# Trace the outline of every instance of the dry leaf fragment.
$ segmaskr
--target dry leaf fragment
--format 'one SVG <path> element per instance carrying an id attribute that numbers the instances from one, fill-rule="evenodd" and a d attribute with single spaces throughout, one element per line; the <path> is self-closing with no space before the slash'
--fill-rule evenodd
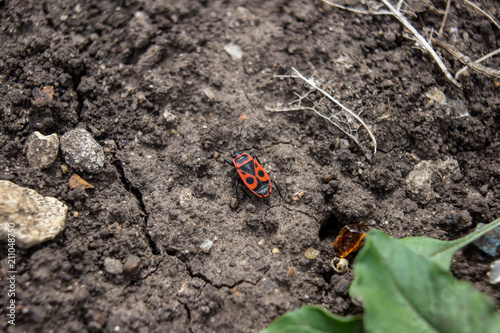
<path id="1" fill-rule="evenodd" d="M 69 182 L 69 187 L 72 189 L 82 188 L 83 189 L 92 189 L 95 187 L 89 183 L 82 178 L 79 175 L 75 174 L 74 174 L 70 177 Z"/>

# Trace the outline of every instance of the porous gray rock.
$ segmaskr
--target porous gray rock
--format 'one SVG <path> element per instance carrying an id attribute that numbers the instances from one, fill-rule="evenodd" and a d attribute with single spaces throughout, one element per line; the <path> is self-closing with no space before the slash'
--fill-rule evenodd
<path id="1" fill-rule="evenodd" d="M 25 248 L 28 248 L 54 238 L 64 229 L 68 209 L 66 205 L 53 197 L 44 197 L 32 189 L 21 187 L 9 181 L 0 180 L 0 239 L 6 241 L 15 239 L 15 245 Z"/>
<path id="2" fill-rule="evenodd" d="M 435 170 L 432 165 L 432 161 L 420 161 L 408 175 L 406 178 L 406 189 L 408 194 L 411 198 L 419 203 L 424 204 L 428 203 L 435 198 L 436 195 L 433 189 L 433 177 Z"/>
<path id="3" fill-rule="evenodd" d="M 97 173 L 103 170 L 105 157 L 103 149 L 95 140 L 89 132 L 82 128 L 78 128 L 64 134 L 60 139 L 61 150 L 67 163 L 72 167 L 81 171 L 93 173 Z"/>
<path id="4" fill-rule="evenodd" d="M 120 260 L 107 257 L 104 260 L 104 267 L 107 272 L 111 274 L 118 275 L 123 273 L 123 266 Z"/>
<path id="5" fill-rule="evenodd" d="M 457 161 L 448 157 L 447 159 L 434 161 L 426 160 L 419 162 L 408 175 L 406 178 L 406 191 L 411 199 L 421 204 L 427 204 L 433 200 L 438 196 L 434 190 L 436 183 L 446 184 L 460 179 L 462 175 Z"/>
<path id="6" fill-rule="evenodd" d="M 53 134 L 46 136 L 37 131 L 30 135 L 27 141 L 26 146 L 26 156 L 31 167 L 38 169 L 43 169 L 48 167 L 52 165 L 55 161 L 57 157 L 59 149 L 59 138 L 57 134 Z"/>

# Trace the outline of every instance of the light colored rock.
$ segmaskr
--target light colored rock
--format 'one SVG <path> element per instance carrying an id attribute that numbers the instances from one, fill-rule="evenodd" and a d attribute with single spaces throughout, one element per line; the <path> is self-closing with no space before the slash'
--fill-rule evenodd
<path id="1" fill-rule="evenodd" d="M 216 97 L 213 91 L 209 88 L 205 88 L 204 87 L 203 92 L 210 100 L 215 100 Z"/>
<path id="2" fill-rule="evenodd" d="M 439 88 L 435 87 L 433 87 L 424 95 L 429 98 L 432 102 L 443 105 L 447 103 L 446 102 L 447 99 L 445 95 Z"/>
<path id="3" fill-rule="evenodd" d="M 104 261 L 104 267 L 107 272 L 111 274 L 118 275 L 123 273 L 123 266 L 120 260 L 115 259 L 107 257 L 106 257 Z"/>
<path id="4" fill-rule="evenodd" d="M 449 183 L 460 179 L 462 176 L 458 163 L 455 159 L 447 158 L 448 159 L 434 161 L 426 160 L 419 162 L 408 175 L 406 178 L 406 190 L 411 199 L 421 204 L 427 204 L 438 196 L 433 190 L 435 183 Z"/>
<path id="5" fill-rule="evenodd" d="M 211 249 L 213 246 L 213 242 L 210 240 L 205 240 L 203 244 L 200 247 L 201 250 L 206 253 L 209 253 Z"/>
<path id="6" fill-rule="evenodd" d="M 53 197 L 43 197 L 35 191 L 27 188 L 21 187 L 9 181 L 0 180 L 0 239 L 5 241 L 9 238 L 9 234 L 14 234 L 16 246 L 28 248 L 54 238 L 64 229 L 68 209 L 66 205 Z"/>
<path id="7" fill-rule="evenodd" d="M 168 123 L 172 123 L 176 120 L 177 116 L 172 113 L 167 109 L 165 109 L 163 113 L 163 117 L 166 122 Z"/>
<path id="8" fill-rule="evenodd" d="M 28 139 L 26 145 L 26 154 L 29 164 L 33 167 L 39 169 L 43 169 L 48 167 L 52 165 L 55 161 L 57 157 L 59 149 L 59 139 L 57 134 L 53 134 L 46 136 L 37 131 L 35 131 Z"/>
<path id="9" fill-rule="evenodd" d="M 422 204 L 426 204 L 435 198 L 436 195 L 432 187 L 433 180 L 432 179 L 435 172 L 431 161 L 420 161 L 408 175 L 406 178 L 406 189 L 409 196 L 414 200 Z"/>
<path id="10" fill-rule="evenodd" d="M 224 47 L 224 50 L 230 55 L 232 59 L 236 61 L 240 61 L 242 59 L 243 55 L 243 53 L 241 49 L 238 45 L 230 44 L 229 44 Z"/>
<path id="11" fill-rule="evenodd" d="M 500 283 L 500 259 L 491 263 L 490 270 L 487 274 L 489 277 L 489 282 L 492 284 L 496 284 Z"/>
<path id="12" fill-rule="evenodd" d="M 61 138 L 60 142 L 61 146 L 61 150 L 67 163 L 72 167 L 81 171 L 84 171 L 92 173 L 97 173 L 103 170 L 105 157 L 103 149 L 95 140 L 89 132 L 84 129 L 78 128 L 64 134 Z"/>
<path id="13" fill-rule="evenodd" d="M 189 200 L 190 202 L 193 196 L 191 190 L 188 188 L 183 188 L 179 196 L 179 205 L 184 208 L 187 207 Z"/>

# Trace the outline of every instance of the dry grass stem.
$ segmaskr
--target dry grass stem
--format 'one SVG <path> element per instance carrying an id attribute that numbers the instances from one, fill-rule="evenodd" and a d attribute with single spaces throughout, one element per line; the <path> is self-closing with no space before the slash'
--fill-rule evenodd
<path id="1" fill-rule="evenodd" d="M 478 64 L 485 60 L 498 54 L 500 54 L 500 49 L 498 49 L 494 51 L 489 53 L 486 55 L 475 61 L 473 62 Z M 459 79 L 457 78 L 464 73 L 469 67 L 468 66 L 464 66 L 463 68 L 458 71 L 455 75 L 455 79 Z"/>
<path id="2" fill-rule="evenodd" d="M 471 6 L 478 11 L 484 15 L 500 30 L 500 23 L 497 22 L 494 17 L 490 15 L 490 14 L 484 11 L 477 5 L 467 0 L 463 0 L 465 3 Z"/>
<path id="3" fill-rule="evenodd" d="M 447 3 L 445 11 L 443 18 L 443 20 L 441 24 L 440 28 L 438 32 L 438 36 L 442 36 L 442 35 L 449 11 L 450 10 L 451 0 L 448 0 Z"/>
<path id="4" fill-rule="evenodd" d="M 358 9 L 338 4 L 328 0 L 322 0 L 323 2 L 328 4 L 334 7 L 338 8 L 352 12 L 365 15 L 390 15 L 392 14 L 388 11 L 372 11 L 371 9 L 367 10 Z"/>
<path id="5" fill-rule="evenodd" d="M 478 62 L 474 62 L 467 56 L 462 53 L 457 49 L 453 46 L 445 42 L 438 39 L 433 38 L 433 42 L 440 46 L 449 53 L 452 57 L 473 70 L 486 76 L 495 78 L 500 80 L 500 70 L 490 68 L 482 65 Z"/>
<path id="6" fill-rule="evenodd" d="M 450 81 L 458 87 L 461 87 L 461 84 L 457 81 L 455 79 L 448 70 L 442 60 L 429 43 L 425 39 L 412 25 L 401 12 L 400 9 L 402 3 L 398 3 L 397 9 L 387 0 L 380 0 L 389 10 L 389 12 L 385 11 L 366 11 L 356 10 L 355 12 L 363 14 L 380 15 L 392 15 L 401 22 L 413 35 L 418 44 L 420 44 L 432 57 L 436 62 L 441 70 L 445 75 L 449 81 Z M 333 3 L 328 0 L 321 0 L 324 2 L 333 6 L 347 10 L 354 11 L 354 9 L 337 4 Z"/>
<path id="7" fill-rule="evenodd" d="M 276 112 L 302 111 L 307 110 L 313 111 L 321 117 L 327 120 L 356 143 L 366 157 L 371 160 L 372 156 L 369 151 L 360 140 L 358 134 L 358 130 L 362 127 L 365 129 L 373 144 L 373 155 L 377 150 L 377 142 L 371 130 L 359 116 L 341 103 L 328 92 L 331 84 L 323 82 L 320 78 L 315 77 L 307 78 L 300 73 L 297 69 L 293 68 L 293 75 L 278 75 L 274 77 L 289 78 L 297 78 L 303 80 L 308 91 L 302 94 L 296 93 L 297 99 L 289 103 L 289 106 L 283 107 L 279 104 L 276 108 L 265 107 L 267 111 Z M 319 94 L 312 94 L 317 91 Z"/>

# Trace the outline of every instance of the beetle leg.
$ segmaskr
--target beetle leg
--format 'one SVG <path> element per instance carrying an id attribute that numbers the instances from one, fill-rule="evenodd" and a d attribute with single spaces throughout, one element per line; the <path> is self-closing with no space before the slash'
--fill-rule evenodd
<path id="1" fill-rule="evenodd" d="M 234 186 L 236 191 L 236 198 L 231 198 L 232 202 L 231 201 L 230 207 L 233 209 L 237 209 L 239 205 L 240 199 L 239 187 L 241 186 L 240 181 L 241 183 L 241 179 L 239 177 L 237 181 L 236 181 Z"/>
<path id="2" fill-rule="evenodd" d="M 286 202 L 289 203 L 290 201 L 285 198 L 282 194 L 280 190 L 280 188 L 276 182 L 271 179 L 270 180 L 272 183 L 276 188 L 280 197 Z"/>

